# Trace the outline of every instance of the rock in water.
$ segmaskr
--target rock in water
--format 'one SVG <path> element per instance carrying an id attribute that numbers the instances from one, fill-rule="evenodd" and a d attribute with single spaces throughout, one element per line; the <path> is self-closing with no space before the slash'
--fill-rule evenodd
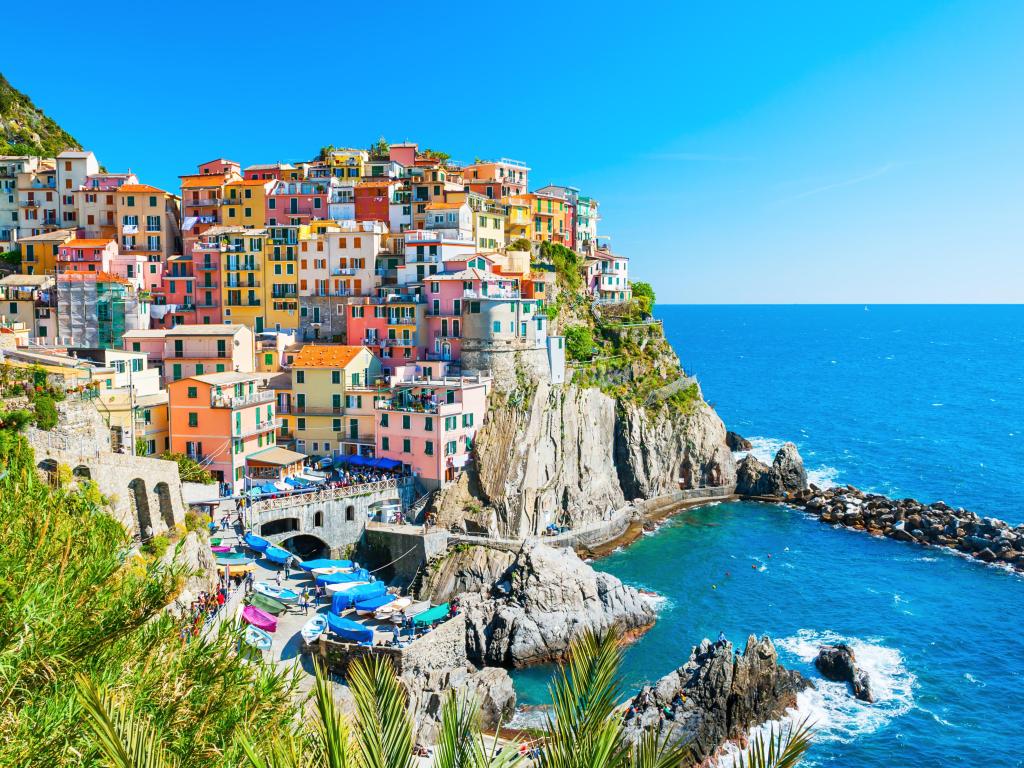
<path id="1" fill-rule="evenodd" d="M 777 473 L 784 491 L 791 493 L 800 491 L 808 488 L 807 474 L 801 457 L 795 445 L 791 442 L 786 442 L 779 450 L 774 457 L 773 468 Z"/>
<path id="2" fill-rule="evenodd" d="M 777 652 L 768 636 L 758 639 L 751 634 L 742 655 L 735 654 L 731 643 L 724 641 L 713 643 L 706 639 L 693 648 L 686 664 L 659 680 L 653 688 L 645 687 L 632 701 L 627 715 L 627 730 L 631 739 L 639 740 L 646 727 L 660 727 L 668 730 L 668 739 L 689 741 L 696 761 L 701 761 L 715 753 L 729 739 L 744 739 L 749 728 L 782 717 L 789 708 L 795 707 L 797 693 L 810 686 L 810 682 L 796 671 L 789 670 L 778 664 Z"/>
<path id="3" fill-rule="evenodd" d="M 753 446 L 751 442 L 737 433 L 731 431 L 727 431 L 726 436 L 726 443 L 728 448 L 733 451 L 748 451 L 752 450 Z"/>
<path id="4" fill-rule="evenodd" d="M 736 491 L 739 495 L 780 497 L 798 493 L 808 488 L 807 476 L 801 456 L 793 443 L 787 442 L 777 452 L 770 467 L 749 453 L 738 465 Z"/>
<path id="5" fill-rule="evenodd" d="M 834 681 L 849 683 L 856 698 L 869 703 L 874 703 L 874 698 L 867 673 L 857 667 L 853 650 L 847 644 L 838 644 L 833 646 L 823 646 L 815 660 L 815 666 L 825 678 Z"/>
<path id="6" fill-rule="evenodd" d="M 486 592 L 461 594 L 466 616 L 466 637 L 468 658 L 479 665 L 517 667 L 563 659 L 573 638 L 586 630 L 603 631 L 613 626 L 625 633 L 646 629 L 654 623 L 656 616 L 649 599 L 610 574 L 598 572 L 585 563 L 570 549 L 557 549 L 539 544 L 527 544 L 517 553 L 505 573 L 499 576 Z"/>

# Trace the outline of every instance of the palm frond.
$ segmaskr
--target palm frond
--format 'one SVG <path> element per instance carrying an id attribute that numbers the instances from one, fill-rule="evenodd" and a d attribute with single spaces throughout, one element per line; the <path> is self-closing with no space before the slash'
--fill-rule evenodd
<path id="1" fill-rule="evenodd" d="M 95 737 L 97 746 L 107 765 L 113 768 L 174 768 L 176 762 L 164 749 L 159 736 L 150 722 L 136 713 L 124 703 L 116 703 L 105 691 L 99 690 L 90 679 L 80 674 L 77 687 L 78 699 L 85 713 L 85 720 Z"/>
<path id="2" fill-rule="evenodd" d="M 353 732 L 362 768 L 410 768 L 412 764 L 413 738 L 411 719 L 407 710 L 405 693 L 389 658 L 369 654 L 353 661 L 348 667 L 348 682 L 355 701 L 356 715 Z"/>
<path id="3" fill-rule="evenodd" d="M 801 761 L 810 747 L 813 739 L 813 729 L 807 718 L 798 723 L 787 726 L 777 726 L 773 724 L 767 734 L 759 731 L 746 751 L 739 754 L 733 761 L 734 768 L 792 768 Z"/>
<path id="4" fill-rule="evenodd" d="M 654 730 L 644 732 L 638 744 L 633 747 L 630 757 L 630 768 L 675 768 L 693 763 L 691 751 L 687 743 L 679 741 L 671 742 L 668 733 L 663 737 Z"/>
<path id="5" fill-rule="evenodd" d="M 316 663 L 315 701 L 319 717 L 316 726 L 317 739 L 325 768 L 349 768 L 352 764 L 351 734 L 348 727 L 338 711 L 333 694 L 329 675 L 320 664 Z"/>

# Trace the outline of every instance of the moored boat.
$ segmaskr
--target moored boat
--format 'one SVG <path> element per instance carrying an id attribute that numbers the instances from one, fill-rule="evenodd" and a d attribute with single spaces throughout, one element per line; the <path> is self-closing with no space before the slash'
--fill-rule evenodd
<path id="1" fill-rule="evenodd" d="M 348 574 L 354 572 L 354 568 L 350 567 L 332 566 L 315 568 L 310 572 L 315 576 L 327 576 L 337 574 Z"/>
<path id="2" fill-rule="evenodd" d="M 244 566 L 253 563 L 253 559 L 247 557 L 242 553 L 222 553 L 215 556 L 216 565 L 229 566 Z"/>
<path id="3" fill-rule="evenodd" d="M 322 614 L 317 614 L 304 624 L 300 631 L 303 638 L 306 643 L 313 643 L 325 632 L 328 626 L 327 618 Z"/>
<path id="4" fill-rule="evenodd" d="M 268 545 L 265 549 L 263 553 L 266 558 L 272 562 L 279 564 L 283 564 L 287 562 L 293 557 L 292 553 L 282 548 L 272 545 Z"/>
<path id="5" fill-rule="evenodd" d="M 272 638 L 270 634 L 254 625 L 249 625 L 246 630 L 243 637 L 246 644 L 261 651 L 268 651 L 272 646 Z"/>
<path id="6" fill-rule="evenodd" d="M 285 604 L 296 603 L 299 598 L 299 594 L 294 591 L 287 588 L 261 581 L 254 584 L 253 589 L 260 594 L 277 600 Z"/>
<path id="7" fill-rule="evenodd" d="M 429 601 L 413 602 L 401 611 L 393 611 L 390 618 L 393 623 L 400 624 L 404 623 L 407 618 L 415 616 L 430 609 L 431 605 Z"/>
<path id="8" fill-rule="evenodd" d="M 330 630 L 340 638 L 352 642 L 359 642 L 372 643 L 374 634 L 373 630 L 352 620 L 339 616 L 334 613 L 327 613 L 327 622 Z"/>
<path id="9" fill-rule="evenodd" d="M 380 608 L 393 602 L 398 598 L 394 594 L 386 594 L 380 595 L 356 602 L 354 607 L 358 615 L 363 616 L 373 615 Z"/>
<path id="10" fill-rule="evenodd" d="M 272 632 L 276 630 L 277 626 L 277 620 L 275 616 L 254 605 L 248 605 L 243 608 L 242 617 L 247 623 L 265 631 Z"/>
<path id="11" fill-rule="evenodd" d="M 396 611 L 400 613 L 406 608 L 412 604 L 411 598 L 405 597 L 401 597 L 377 609 L 374 614 L 375 619 L 382 621 L 386 621 L 390 619 L 392 614 Z"/>
<path id="12" fill-rule="evenodd" d="M 255 606 L 265 612 L 275 616 L 285 611 L 287 607 L 284 603 L 263 594 L 255 593 L 250 597 L 250 605 Z"/>
<path id="13" fill-rule="evenodd" d="M 311 572 L 320 568 L 351 568 L 355 565 L 351 560 L 343 559 L 332 559 L 320 558 L 300 562 L 299 567 L 307 572 Z"/>
<path id="14" fill-rule="evenodd" d="M 244 541 L 247 547 L 260 553 L 265 552 L 270 543 L 269 541 L 250 532 L 247 532 L 244 537 Z"/>
<path id="15" fill-rule="evenodd" d="M 334 584 L 327 584 L 325 588 L 328 594 L 334 594 L 340 592 L 344 592 L 348 590 L 368 584 L 371 582 L 363 581 L 355 581 L 353 582 L 345 582 Z"/>
<path id="16" fill-rule="evenodd" d="M 232 547 L 225 545 L 211 545 L 211 551 L 215 553 L 228 553 L 232 552 Z"/>

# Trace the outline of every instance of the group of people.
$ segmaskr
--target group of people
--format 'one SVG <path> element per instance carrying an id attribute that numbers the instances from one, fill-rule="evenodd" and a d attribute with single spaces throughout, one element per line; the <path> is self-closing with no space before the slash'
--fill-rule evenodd
<path id="1" fill-rule="evenodd" d="M 360 469 L 358 470 L 336 470 L 326 484 L 326 488 L 339 488 L 379 482 L 400 476 L 396 473 L 379 470 Z"/>
<path id="2" fill-rule="evenodd" d="M 187 614 L 184 618 L 181 633 L 182 641 L 186 642 L 190 639 L 198 636 L 207 622 L 215 618 L 226 602 L 228 595 L 228 587 L 222 584 L 215 592 L 202 592 L 191 603 Z"/>

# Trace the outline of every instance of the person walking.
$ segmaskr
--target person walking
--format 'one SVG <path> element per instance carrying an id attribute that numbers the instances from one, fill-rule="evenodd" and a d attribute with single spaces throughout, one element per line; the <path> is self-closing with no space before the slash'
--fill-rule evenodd
<path id="1" fill-rule="evenodd" d="M 308 587 L 304 587 L 301 595 L 303 611 L 304 615 L 308 615 L 309 603 L 309 594 Z"/>

